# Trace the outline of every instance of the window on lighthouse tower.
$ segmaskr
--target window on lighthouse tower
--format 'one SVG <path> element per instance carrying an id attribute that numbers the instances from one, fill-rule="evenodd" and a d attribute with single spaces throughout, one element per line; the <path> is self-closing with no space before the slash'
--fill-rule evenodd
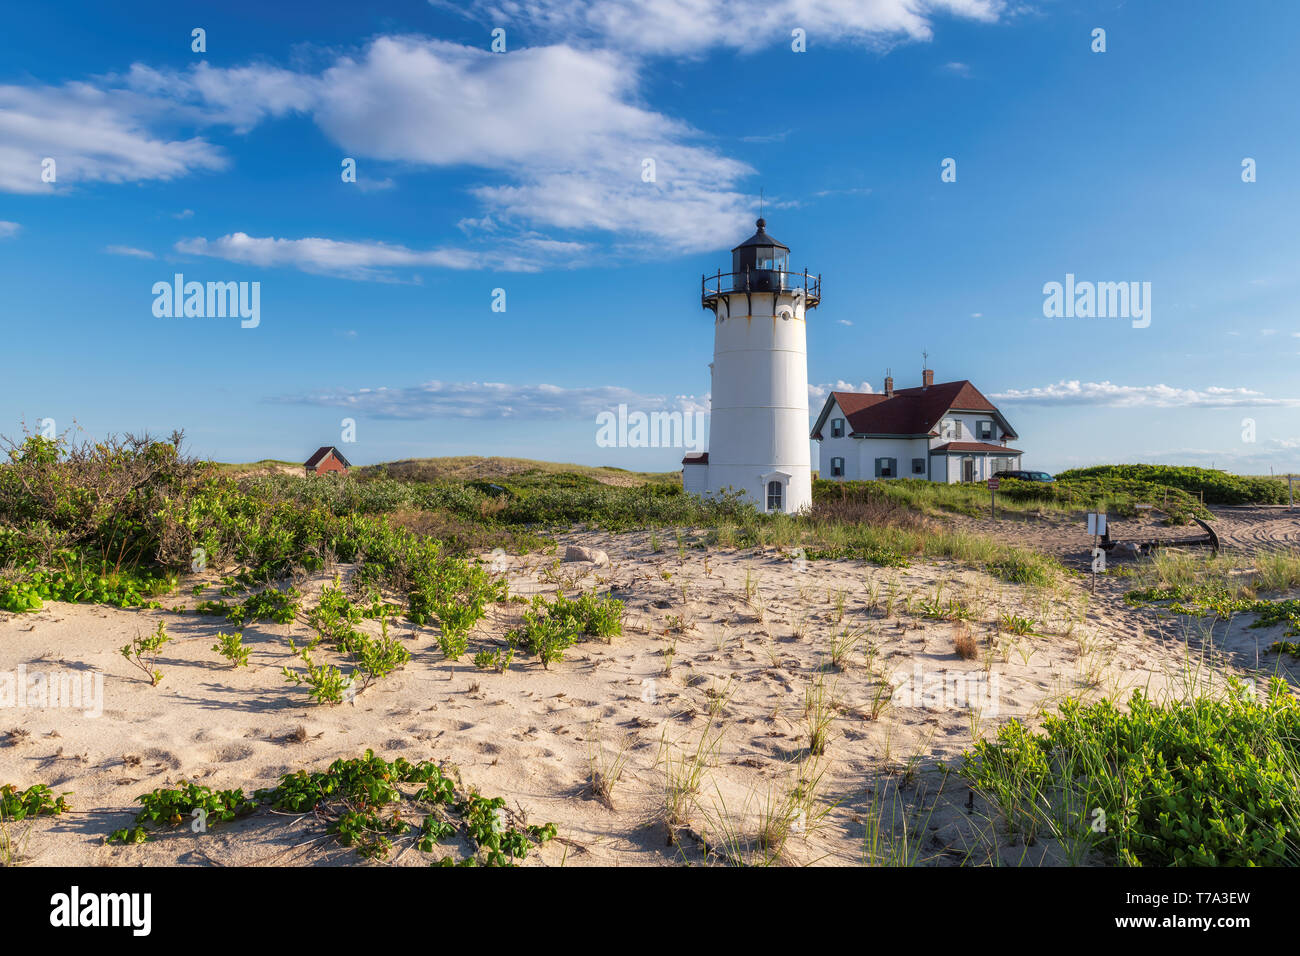
<path id="1" fill-rule="evenodd" d="M 767 490 L 767 512 L 774 512 L 782 511 L 782 501 L 783 487 L 781 482 L 776 480 L 768 481 Z"/>

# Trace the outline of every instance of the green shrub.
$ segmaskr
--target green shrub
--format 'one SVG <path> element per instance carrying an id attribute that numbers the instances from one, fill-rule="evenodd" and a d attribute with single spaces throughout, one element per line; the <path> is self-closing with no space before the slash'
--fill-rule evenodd
<path id="1" fill-rule="evenodd" d="M 242 790 L 216 790 L 192 783 L 184 783 L 175 788 L 160 788 L 137 798 L 143 808 L 137 815 L 134 827 L 118 829 L 108 836 L 108 842 L 135 844 L 146 842 L 150 832 L 146 825 L 155 829 L 165 827 L 176 828 L 189 821 L 192 828 L 197 827 L 196 832 L 204 832 L 207 826 L 219 822 L 226 822 L 251 813 L 256 809 L 256 803 L 246 798 Z"/>
<path id="2" fill-rule="evenodd" d="M 158 686 L 164 675 L 155 666 L 163 645 L 171 641 L 171 637 L 167 634 L 165 622 L 159 621 L 154 631 L 147 635 L 137 634 L 132 641 L 120 649 L 121 655 L 147 676 L 152 686 Z"/>
<path id="3" fill-rule="evenodd" d="M 1300 865 L 1300 704 L 1283 682 L 1275 678 L 1260 700 L 1238 685 L 1223 699 L 1203 698 L 1158 706 L 1137 690 L 1125 712 L 1106 699 L 1090 706 L 1068 699 L 1037 734 L 1014 719 L 999 730 L 996 740 L 978 742 L 965 756 L 962 772 L 980 792 L 1000 806 L 1009 824 L 1030 838 L 1043 831 L 1128 865 Z"/>
<path id="4" fill-rule="evenodd" d="M 211 649 L 227 659 L 236 668 L 246 666 L 251 651 L 242 644 L 243 632 L 230 633 L 219 632 L 216 636 L 217 642 Z"/>
<path id="5" fill-rule="evenodd" d="M 1103 465 L 1066 471 L 1055 476 L 1059 482 L 1072 482 L 1078 479 L 1098 479 L 1143 482 L 1180 490 L 1194 496 L 1204 493 L 1205 504 L 1233 505 L 1248 504 L 1286 504 L 1287 490 L 1285 484 L 1270 478 L 1241 476 L 1221 471 L 1196 467 L 1143 464 Z"/>
<path id="6" fill-rule="evenodd" d="M 473 660 L 474 666 L 482 670 L 494 670 L 498 673 L 505 673 L 508 669 L 513 660 L 514 648 L 508 648 L 504 652 L 500 650 L 488 651 L 483 651 L 476 654 Z"/>
<path id="7" fill-rule="evenodd" d="M 227 619 L 237 625 L 241 626 L 265 620 L 271 620 L 280 624 L 287 624 L 293 621 L 297 612 L 300 595 L 296 588 L 290 587 L 286 591 L 270 588 L 250 596 L 245 601 L 228 610 Z"/>
<path id="8" fill-rule="evenodd" d="M 281 669 L 286 681 L 299 685 L 306 684 L 308 688 L 308 696 L 319 704 L 334 704 L 341 703 L 345 694 L 354 683 L 352 678 L 344 675 L 335 665 L 317 665 L 311 657 L 309 647 L 298 651 L 291 640 L 290 649 L 300 657 L 305 664 L 306 670 L 304 674 L 299 674 L 286 666 Z"/>
<path id="9" fill-rule="evenodd" d="M 559 594 L 552 602 L 540 596 L 534 598 L 529 609 L 524 612 L 522 624 L 507 635 L 512 647 L 522 644 L 538 657 L 545 669 L 552 662 L 562 660 L 565 651 L 585 635 L 609 639 L 622 633 L 623 602 L 606 597 L 602 598 L 592 592 L 571 600 Z"/>
<path id="10" fill-rule="evenodd" d="M 480 861 L 491 866 L 509 866 L 556 835 L 554 825 L 514 827 L 503 798 L 485 798 L 470 790 L 461 801 L 456 799 L 456 781 L 430 760 L 412 764 L 401 757 L 389 763 L 368 750 L 363 758 L 335 760 L 325 772 L 299 771 L 283 775 L 277 788 L 257 791 L 255 796 L 279 811 L 302 814 L 310 812 L 326 821 L 326 828 L 342 845 L 352 847 L 363 857 L 386 858 L 394 848 L 394 840 L 407 836 L 418 850 L 429 854 L 461 832 L 474 843 L 474 854 L 457 863 L 451 850 L 437 862 L 443 865 L 472 865 Z M 425 815 L 415 833 L 401 811 L 413 809 Z"/>
<path id="11" fill-rule="evenodd" d="M 24 790 L 19 790 L 15 784 L 0 785 L 0 821 L 13 822 L 20 821 L 30 816 L 58 815 L 71 809 L 66 799 L 69 793 L 56 797 L 48 786 L 40 784 L 31 786 Z"/>

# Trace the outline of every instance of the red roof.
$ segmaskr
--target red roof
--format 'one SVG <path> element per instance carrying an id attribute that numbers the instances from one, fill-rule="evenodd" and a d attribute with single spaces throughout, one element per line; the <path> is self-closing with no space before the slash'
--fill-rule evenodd
<path id="1" fill-rule="evenodd" d="M 325 458 L 331 454 L 345 467 L 350 467 L 350 464 L 344 456 L 333 446 L 322 446 L 305 462 L 304 467 L 309 468 L 314 468 L 322 462 Z"/>
<path id="2" fill-rule="evenodd" d="M 930 435 L 940 420 L 952 409 L 1000 414 L 997 408 L 967 379 L 954 382 L 934 384 L 926 388 L 920 386 L 895 390 L 892 397 L 877 393 L 830 392 L 826 407 L 833 401 L 837 402 L 847 418 L 850 432 L 861 435 Z M 819 421 L 819 427 L 813 438 L 821 438 Z"/>
<path id="3" fill-rule="evenodd" d="M 955 453 L 994 453 L 1004 455 L 1016 455 L 1023 454 L 1020 450 L 984 442 L 975 442 L 953 441 L 930 449 L 931 454 L 944 452 Z"/>

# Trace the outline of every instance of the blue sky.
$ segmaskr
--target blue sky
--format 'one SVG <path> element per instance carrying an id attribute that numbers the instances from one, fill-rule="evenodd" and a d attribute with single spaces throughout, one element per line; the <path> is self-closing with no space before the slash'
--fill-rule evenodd
<path id="1" fill-rule="evenodd" d="M 650 470 L 676 468 L 681 450 L 597 447 L 596 413 L 621 403 L 646 411 L 706 404 L 713 325 L 698 301 L 699 276 L 729 262 L 728 248 L 751 234 L 762 188 L 770 232 L 792 247 L 793 265 L 823 274 L 824 302 L 808 320 L 812 414 L 829 387 L 918 383 L 923 349 L 941 381 L 967 377 L 998 403 L 1020 434 L 1026 466 L 1056 470 L 1092 462 L 1160 460 L 1258 473 L 1300 471 L 1300 229 L 1300 129 L 1291 100 L 1300 78 L 1293 47 L 1300 7 L 1279 1 L 1242 4 L 964 0 L 780 0 L 760 5 L 733 0 L 316 4 L 292 12 L 254 3 L 11 6 L 0 59 L 0 313 L 9 355 L 0 389 L 0 433 L 13 435 L 45 418 L 89 436 L 184 427 L 192 452 L 222 460 L 301 459 L 320 444 L 341 444 L 341 419 L 355 418 L 354 463 L 446 454 L 512 455 Z M 1151 283 L 1151 324 L 1137 329 L 1125 318 L 1044 318 L 1044 285 L 1070 273 L 1082 281 Z M 155 317 L 152 287 L 180 272 L 190 281 L 260 282 L 260 320 Z M 343 158 L 357 160 L 357 183 L 341 181 Z M 940 181 L 943 159 L 956 160 L 957 182 Z M 491 52 L 493 28 L 505 29 L 506 53 Z M 792 29 L 805 30 L 807 52 L 791 50 Z M 191 50 L 193 28 L 206 30 L 206 52 Z M 1094 28 L 1105 29 L 1106 52 L 1092 52 Z M 1242 182 L 1243 159 L 1255 160 L 1256 182 Z M 55 182 L 41 181 L 44 158 L 55 159 Z M 655 159 L 655 183 L 642 181 L 643 159 Z M 506 311 L 492 311 L 493 289 L 505 289 Z"/>

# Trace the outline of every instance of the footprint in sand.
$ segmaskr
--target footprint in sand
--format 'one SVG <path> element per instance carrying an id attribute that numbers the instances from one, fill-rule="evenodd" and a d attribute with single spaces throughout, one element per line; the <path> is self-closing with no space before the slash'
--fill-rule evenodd
<path id="1" fill-rule="evenodd" d="M 216 762 L 233 762 L 243 760 L 252 756 L 255 752 L 253 748 L 245 744 L 228 744 L 210 753 L 209 760 Z"/>
<path id="2" fill-rule="evenodd" d="M 180 769 L 181 763 L 177 755 L 170 751 L 158 748 L 151 748 L 143 752 L 143 758 L 148 761 L 165 764 L 172 769 Z"/>

